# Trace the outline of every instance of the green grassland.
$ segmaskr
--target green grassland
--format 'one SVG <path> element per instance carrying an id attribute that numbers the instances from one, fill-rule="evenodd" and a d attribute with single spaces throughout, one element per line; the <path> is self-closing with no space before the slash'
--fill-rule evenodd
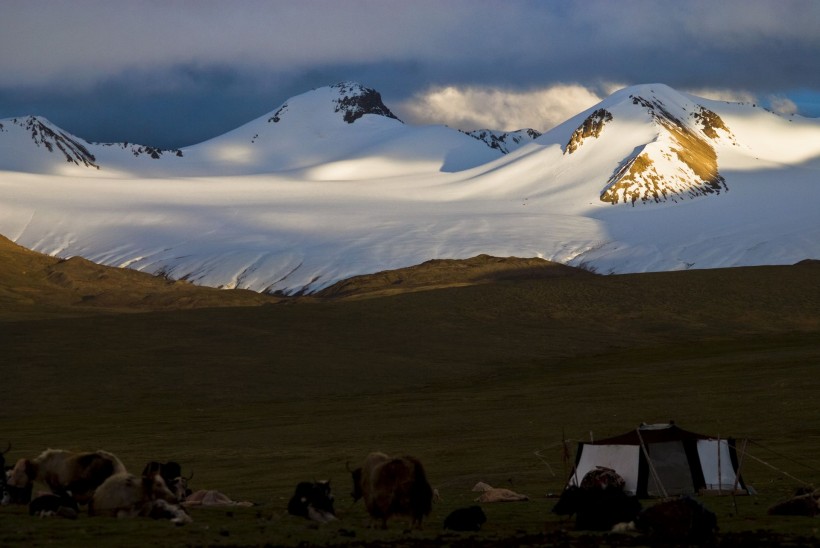
<path id="1" fill-rule="evenodd" d="M 510 276 L 454 276 L 451 286 L 438 270 L 428 286 L 387 275 L 390 291 L 373 281 L 328 292 L 326 298 L 286 299 L 211 290 L 159 280 L 135 289 L 106 269 L 104 282 L 80 284 L 97 265 L 88 265 L 66 277 L 42 275 L 53 263 L 36 267 L 35 281 L 12 268 L 0 274 L 0 374 L 2 383 L 0 443 L 12 442 L 9 461 L 51 448 L 111 450 L 136 472 L 149 460 L 176 460 L 193 473 L 192 488 L 220 490 L 233 498 L 257 503 L 253 508 L 191 509 L 194 522 L 178 529 L 165 522 L 81 517 L 75 521 L 30 518 L 24 508 L 0 507 L 0 545 L 203 546 L 258 545 L 469 545 L 593 543 L 633 544 L 641 540 L 604 535 L 587 540 L 550 511 L 569 471 L 561 451 L 566 437 L 573 454 L 576 441 L 614 435 L 646 422 L 674 420 L 685 429 L 752 440 L 742 474 L 759 495 L 748 497 L 704 497 L 703 502 L 717 514 L 724 544 L 756 542 L 820 544 L 817 518 L 774 518 L 765 509 L 805 482 L 818 486 L 820 471 L 820 266 L 812 262 L 794 266 L 603 276 L 580 272 L 542 275 L 520 267 Z M 348 463 L 357 464 L 372 450 L 416 455 L 425 463 L 431 482 L 442 494 L 422 532 L 406 533 L 398 520 L 386 531 L 368 529 L 362 504 L 351 505 Z M 530 495 L 530 502 L 484 505 L 489 523 L 475 535 L 442 534 L 441 525 L 449 511 L 472 503 L 477 480 Z M 340 521 L 321 526 L 287 515 L 285 507 L 297 481 L 331 479 Z"/>

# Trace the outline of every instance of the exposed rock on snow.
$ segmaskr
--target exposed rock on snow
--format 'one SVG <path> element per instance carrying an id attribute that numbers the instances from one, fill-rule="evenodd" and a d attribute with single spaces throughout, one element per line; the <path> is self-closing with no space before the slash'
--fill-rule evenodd
<path id="1" fill-rule="evenodd" d="M 466 134 L 486 143 L 492 148 L 500 151 L 505 154 L 533 141 L 542 134 L 534 129 L 527 128 L 511 132 L 503 132 L 487 129 L 483 129 L 467 132 Z"/>
<path id="2" fill-rule="evenodd" d="M 573 133 L 565 148 L 565 154 L 572 154 L 583 142 L 585 138 L 592 137 L 598 138 L 603 128 L 606 123 L 612 121 L 612 115 L 606 109 L 597 109 L 585 119 L 583 123 Z"/>

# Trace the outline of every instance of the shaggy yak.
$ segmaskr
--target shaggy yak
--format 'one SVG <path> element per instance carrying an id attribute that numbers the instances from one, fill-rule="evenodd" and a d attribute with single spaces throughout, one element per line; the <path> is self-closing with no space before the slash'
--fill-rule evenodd
<path id="1" fill-rule="evenodd" d="M 8 482 L 9 486 L 21 489 L 29 488 L 34 481 L 42 481 L 55 495 L 70 492 L 78 503 L 85 504 L 90 501 L 95 489 L 111 476 L 125 471 L 125 467 L 119 459 L 111 453 L 100 450 L 93 452 L 74 452 L 63 450 L 48 449 L 33 459 L 19 459 L 12 470 Z"/>
<path id="2" fill-rule="evenodd" d="M 368 513 L 374 521 L 380 520 L 383 529 L 387 527 L 387 520 L 393 516 L 402 515 L 411 517 L 411 527 L 421 528 L 423 518 L 432 511 L 433 490 L 428 481 L 424 468 L 418 459 L 409 456 L 391 457 L 383 453 L 375 452 L 368 455 L 361 467 L 352 471 L 354 502 L 362 497 Z"/>
<path id="3" fill-rule="evenodd" d="M 109 477 L 96 491 L 89 505 L 89 515 L 95 516 L 126 517 L 149 517 L 157 519 L 169 519 L 176 524 L 183 524 L 192 521 L 183 508 L 177 505 L 177 497 L 169 490 L 161 476 L 157 474 L 140 477 L 124 472 Z"/>
<path id="4" fill-rule="evenodd" d="M 587 473 L 582 480 L 580 487 L 572 485 L 566 487 L 552 511 L 559 515 L 576 516 L 576 530 L 584 530 L 609 531 L 618 523 L 634 521 L 642 507 L 636 497 L 624 491 L 624 480 L 613 470 L 600 467 Z"/>

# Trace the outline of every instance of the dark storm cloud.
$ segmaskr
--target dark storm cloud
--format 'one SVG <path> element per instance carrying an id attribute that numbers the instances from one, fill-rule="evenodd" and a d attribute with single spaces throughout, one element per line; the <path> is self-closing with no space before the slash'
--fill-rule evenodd
<path id="1" fill-rule="evenodd" d="M 680 89 L 708 88 L 790 96 L 809 114 L 820 91 L 819 34 L 820 3 L 811 1 L 619 1 L 556 2 L 455 0 L 373 1 L 194 1 L 4 0 L 0 28 L 0 118 L 31 113 L 44 115 L 59 125 L 92 141 L 130 140 L 164 146 L 180 146 L 203 140 L 272 110 L 292 95 L 342 80 L 356 80 L 380 90 L 388 104 L 405 102 L 433 87 L 477 86 L 519 92 L 570 83 L 585 86 L 599 93 L 611 83 L 663 82 Z"/>

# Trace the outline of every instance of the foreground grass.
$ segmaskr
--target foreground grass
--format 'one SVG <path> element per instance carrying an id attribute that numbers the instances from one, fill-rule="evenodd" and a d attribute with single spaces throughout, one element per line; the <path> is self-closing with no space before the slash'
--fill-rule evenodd
<path id="1" fill-rule="evenodd" d="M 759 494 L 754 497 L 705 499 L 726 535 L 763 529 L 818 543 L 816 519 L 766 517 L 765 509 L 801 484 L 820 482 L 820 374 L 820 286 L 814 266 L 525 281 L 424 292 L 358 301 L 280 304 L 267 306 L 48 318 L 47 309 L 26 313 L 43 319 L 1 323 L 0 372 L 4 380 L 2 434 L 14 444 L 7 460 L 35 455 L 47 447 L 112 450 L 134 471 L 150 460 L 177 460 L 194 473 L 193 488 L 219 489 L 233 498 L 258 503 L 250 509 L 194 509 L 192 525 L 176 529 L 165 523 L 81 518 L 75 522 L 29 518 L 22 509 L 0 508 L 0 544 L 131 545 L 278 545 L 401 542 L 448 544 L 487 542 L 560 543 L 562 537 L 537 537 L 569 527 L 549 512 L 568 472 L 562 457 L 562 439 L 576 440 L 615 435 L 642 423 L 673 420 L 686 429 L 754 440 L 742 472 Z M 415 454 L 426 464 L 431 481 L 442 494 L 424 531 L 405 535 L 397 522 L 387 531 L 368 530 L 362 505 L 350 506 L 347 462 L 357 463 L 371 450 Z M 477 480 L 529 494 L 531 502 L 484 506 L 490 521 L 477 537 L 440 536 L 441 524 L 451 509 L 471 504 Z M 286 514 L 285 507 L 296 481 L 331 478 L 341 522 L 318 527 Z"/>

